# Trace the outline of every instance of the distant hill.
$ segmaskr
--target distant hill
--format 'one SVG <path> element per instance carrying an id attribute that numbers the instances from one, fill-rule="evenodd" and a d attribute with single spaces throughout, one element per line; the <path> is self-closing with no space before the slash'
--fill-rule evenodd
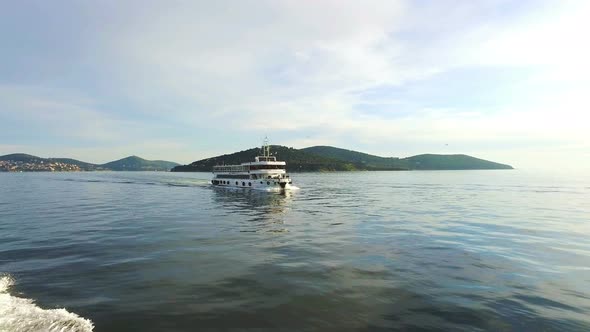
<path id="1" fill-rule="evenodd" d="M 64 170 L 85 171 L 107 170 L 116 171 L 168 171 L 179 164 L 173 162 L 157 160 L 154 161 L 146 160 L 136 156 L 132 156 L 115 161 L 103 164 L 97 164 L 89 163 L 69 158 L 44 158 L 27 154 L 19 153 L 0 156 L 1 167 L 0 171 L 51 171 L 55 170 L 60 171 Z"/>
<path id="2" fill-rule="evenodd" d="M 317 155 L 300 150 L 282 146 L 271 146 L 271 151 L 272 155 L 277 157 L 277 160 L 286 161 L 289 171 L 338 171 L 355 170 L 357 169 L 353 163 Z M 200 160 L 194 162 L 188 165 L 178 166 L 172 169 L 173 172 L 208 172 L 212 170 L 213 166 L 227 164 L 239 164 L 243 162 L 253 161 L 256 156 L 260 155 L 260 148 L 253 148 L 247 150 Z"/>
<path id="3" fill-rule="evenodd" d="M 98 165 L 92 164 L 69 158 L 44 158 L 32 155 L 20 153 L 12 154 L 0 156 L 0 161 L 4 162 L 5 166 L 10 165 L 15 166 L 16 167 L 15 171 L 49 171 L 53 169 L 62 170 L 65 168 L 72 170 L 83 171 L 98 170 L 102 168 Z M 53 164 L 63 164 L 57 167 L 51 166 Z M 20 164 L 28 164 L 27 167 L 17 165 Z M 5 167 L 1 170 L 7 169 Z M 66 166 L 72 166 L 70 167 L 64 167 Z"/>
<path id="4" fill-rule="evenodd" d="M 43 160 L 47 160 L 47 159 L 27 154 L 21 153 L 14 153 L 16 154 L 11 154 L 0 156 L 0 161 L 6 161 L 25 162 L 33 162 Z"/>
<path id="5" fill-rule="evenodd" d="M 168 171 L 179 164 L 173 162 L 157 160 L 152 161 L 150 160 L 146 160 L 136 156 L 130 156 L 128 157 L 100 165 L 107 169 L 117 171 Z"/>
<path id="6" fill-rule="evenodd" d="M 358 168 L 369 170 L 409 170 L 410 166 L 407 161 L 399 158 L 391 157 L 381 157 L 360 152 L 339 148 L 328 146 L 312 146 L 301 150 L 312 154 L 324 156 L 352 163 Z"/>
<path id="7" fill-rule="evenodd" d="M 288 171 L 339 171 L 362 170 L 456 170 L 479 169 L 511 169 L 511 166 L 497 163 L 464 155 L 440 155 L 428 154 L 415 156 L 407 158 L 381 157 L 360 152 L 327 146 L 317 146 L 301 149 L 295 149 L 282 146 L 271 146 L 271 152 L 278 160 L 286 161 Z M 211 171 L 214 165 L 237 164 L 253 160 L 260 152 L 259 147 L 247 150 L 196 161 L 188 165 L 177 166 L 171 170 L 175 172 Z"/>
<path id="8" fill-rule="evenodd" d="M 101 165 L 98 165 L 81 161 L 73 159 L 67 158 L 47 158 L 48 160 L 57 162 L 61 162 L 63 163 L 76 165 L 85 170 L 100 170 L 102 169 Z"/>
<path id="9" fill-rule="evenodd" d="M 370 170 L 393 170 L 397 169 L 416 170 L 457 170 L 480 169 L 512 169 L 511 166 L 481 159 L 462 154 L 449 155 L 431 154 L 424 154 L 406 158 L 382 157 L 359 152 L 328 146 L 316 146 L 302 149 L 304 151 L 345 161 L 353 163 L 358 167 Z"/>
<path id="10" fill-rule="evenodd" d="M 422 170 L 458 170 L 481 169 L 513 169 L 513 166 L 498 163 L 477 158 L 462 154 L 450 155 L 424 154 L 403 159 L 407 162 L 411 169 Z"/>

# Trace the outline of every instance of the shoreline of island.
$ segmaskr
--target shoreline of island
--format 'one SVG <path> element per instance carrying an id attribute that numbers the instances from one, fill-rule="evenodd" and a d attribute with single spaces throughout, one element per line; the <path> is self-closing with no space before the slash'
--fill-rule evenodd
<path id="1" fill-rule="evenodd" d="M 324 172 L 347 171 L 401 171 L 424 170 L 476 170 L 515 169 L 511 166 L 462 154 L 423 154 L 404 158 L 390 157 L 382 157 L 356 151 L 328 146 L 317 146 L 300 149 L 276 145 L 271 147 L 274 155 L 278 158 L 287 162 L 289 172 Z M 0 156 L 0 172 L 75 172 L 98 171 L 154 171 L 187 172 L 210 172 L 215 165 L 238 164 L 251 159 L 259 153 L 259 148 L 250 149 L 199 160 L 189 164 L 183 165 L 173 162 L 161 160 L 148 160 L 135 156 L 131 156 L 103 164 L 95 164 L 68 158 L 45 158 L 19 153 Z"/>

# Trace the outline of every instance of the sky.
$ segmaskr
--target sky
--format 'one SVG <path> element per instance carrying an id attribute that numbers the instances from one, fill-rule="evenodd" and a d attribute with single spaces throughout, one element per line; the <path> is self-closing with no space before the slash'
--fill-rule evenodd
<path id="1" fill-rule="evenodd" d="M 46 157 L 68 157 L 100 163 L 133 155 L 182 163 L 259 146 L 266 135 L 272 144 L 301 148 L 316 145 L 329 145 L 384 156 L 405 157 L 422 153 L 465 154 L 512 165 L 518 168 L 590 169 L 590 42 L 590 1 L 501 0 L 315 1 L 205 1 L 145 0 L 63 1 L 0 1 L 0 155 L 21 152 Z"/>

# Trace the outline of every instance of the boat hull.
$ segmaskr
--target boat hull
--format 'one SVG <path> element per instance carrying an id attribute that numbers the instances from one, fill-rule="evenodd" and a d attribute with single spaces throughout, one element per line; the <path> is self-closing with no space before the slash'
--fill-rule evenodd
<path id="1" fill-rule="evenodd" d="M 222 187 L 238 188 L 259 190 L 270 191 L 274 191 L 289 190 L 294 188 L 294 187 L 289 179 L 239 179 L 226 178 L 222 179 L 214 179 L 210 182 L 213 186 Z"/>

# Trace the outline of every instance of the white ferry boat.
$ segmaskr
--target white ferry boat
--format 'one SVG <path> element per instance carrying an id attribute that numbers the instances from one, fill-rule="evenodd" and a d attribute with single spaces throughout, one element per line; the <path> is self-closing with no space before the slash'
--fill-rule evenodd
<path id="1" fill-rule="evenodd" d="M 214 186 L 248 188 L 270 191 L 277 191 L 293 189 L 292 181 L 286 171 L 286 162 L 282 161 L 277 161 L 275 156 L 270 155 L 270 147 L 266 139 L 262 147 L 262 155 L 255 157 L 254 162 L 246 162 L 239 165 L 228 165 L 214 166 L 213 171 L 214 176 L 211 182 Z"/>

